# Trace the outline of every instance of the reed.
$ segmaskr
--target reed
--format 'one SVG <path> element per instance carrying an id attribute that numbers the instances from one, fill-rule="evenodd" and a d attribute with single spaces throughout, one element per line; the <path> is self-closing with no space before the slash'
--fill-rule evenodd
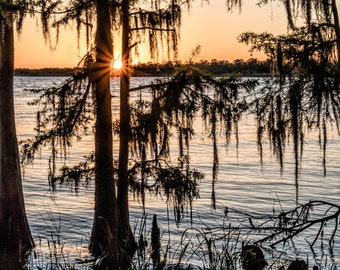
<path id="1" fill-rule="evenodd" d="M 319 248 L 322 256 L 318 256 L 316 250 L 316 242 L 323 241 L 330 244 L 326 248 L 333 248 L 337 236 L 340 207 L 336 205 L 320 201 L 311 201 L 303 205 L 298 205 L 295 209 L 274 215 L 259 216 L 230 209 L 225 210 L 225 217 L 221 220 L 216 218 L 215 226 L 209 226 L 201 221 L 201 224 L 193 224 L 184 230 L 176 232 L 169 228 L 159 227 L 156 214 L 150 218 L 145 214 L 132 225 L 133 233 L 138 239 L 138 247 L 137 251 L 132 259 L 131 270 L 180 270 L 184 269 L 235 270 L 239 269 L 254 270 L 263 270 L 267 264 L 268 269 L 284 269 L 297 262 L 306 267 L 316 269 L 336 269 L 336 261 L 332 252 L 326 257 L 322 244 Z M 65 248 L 65 243 L 62 238 L 62 231 L 60 215 L 56 218 L 49 212 L 49 238 L 38 237 L 39 240 L 26 265 L 26 270 L 69 270 L 73 269 L 82 270 L 93 269 L 96 264 L 96 260 L 84 252 L 83 246 L 77 247 L 71 252 Z M 295 250 L 294 240 L 301 241 L 301 237 L 305 238 L 305 232 L 314 232 L 312 241 L 306 241 L 306 245 L 310 245 L 313 256 L 309 257 Z M 281 247 L 277 246 L 285 240 Z M 310 231 L 313 226 L 319 226 Z"/>

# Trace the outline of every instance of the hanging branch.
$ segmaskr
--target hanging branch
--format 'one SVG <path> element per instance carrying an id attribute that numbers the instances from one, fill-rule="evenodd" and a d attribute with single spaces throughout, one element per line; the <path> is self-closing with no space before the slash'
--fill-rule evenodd
<path id="1" fill-rule="evenodd" d="M 307 27 L 300 28 L 286 35 L 276 37 L 267 33 L 258 34 L 252 33 L 244 33 L 239 37 L 239 41 L 251 45 L 251 52 L 256 50 L 265 52 L 274 64 L 273 77 L 265 81 L 263 87 L 254 93 L 254 98 L 252 104 L 253 111 L 257 117 L 258 129 L 258 142 L 259 150 L 262 151 L 262 143 L 264 131 L 266 130 L 274 152 L 280 163 L 282 171 L 285 149 L 289 137 L 293 136 L 293 144 L 295 164 L 295 178 L 298 178 L 303 151 L 304 130 L 311 131 L 318 128 L 320 135 L 320 146 L 323 145 L 323 154 L 325 160 L 327 139 L 323 136 L 326 126 L 335 124 L 339 135 L 340 97 L 337 85 L 337 63 L 333 57 L 336 41 L 333 31 L 327 24 L 314 24 Z"/>
<path id="2" fill-rule="evenodd" d="M 38 106 L 37 118 L 36 135 L 33 139 L 28 139 L 20 142 L 21 146 L 21 164 L 29 164 L 33 162 L 36 153 L 45 145 L 51 145 L 51 154 L 49 160 L 49 181 L 53 188 L 57 179 L 63 178 L 55 178 L 56 172 L 56 159 L 59 153 L 62 157 L 66 158 L 67 154 L 67 149 L 71 147 L 73 139 L 81 140 L 82 136 L 87 134 L 92 127 L 93 117 L 92 118 L 93 109 L 91 96 L 92 84 L 88 77 L 89 70 L 85 67 L 84 71 L 73 75 L 74 76 L 67 80 L 61 86 L 57 86 L 47 89 L 28 89 L 26 90 L 36 94 L 40 94 L 40 97 L 31 102 L 30 105 Z M 87 66 L 92 56 L 88 55 L 88 58 L 83 58 Z"/>
<path id="3" fill-rule="evenodd" d="M 144 94 L 140 93 L 140 98 L 130 105 L 131 116 L 130 153 L 129 183 L 137 198 L 140 198 L 143 205 L 146 190 L 157 195 L 164 197 L 174 208 L 176 220 L 180 221 L 183 211 L 192 204 L 193 199 L 198 197 L 198 184 L 203 178 L 203 174 L 194 169 L 190 169 L 190 153 L 189 149 L 190 141 L 194 134 L 193 122 L 202 117 L 214 147 L 213 171 L 213 181 L 217 181 L 218 161 L 217 143 L 219 139 L 218 133 L 222 130 L 225 135 L 225 141 L 229 144 L 233 130 L 237 133 L 237 123 L 243 113 L 247 108 L 245 99 L 237 93 L 242 90 L 248 91 L 256 85 L 256 80 L 242 81 L 236 77 L 217 79 L 203 73 L 196 69 L 188 67 L 175 74 L 173 78 L 157 81 L 149 86 L 130 90 L 148 93 L 149 98 L 144 98 Z M 50 177 L 53 183 L 65 181 L 71 184 L 73 180 L 76 187 L 81 179 L 88 181 L 93 173 L 93 158 L 89 157 L 81 164 L 70 167 L 64 165 L 58 175 L 55 170 L 55 160 L 59 153 L 66 156 L 66 149 L 72 146 L 72 137 L 82 138 L 80 131 L 85 132 L 90 129 L 92 118 L 92 106 L 84 105 L 92 102 L 91 95 L 92 84 L 86 78 L 86 73 L 81 73 L 68 81 L 62 86 L 50 89 L 36 90 L 37 94 L 43 93 L 33 104 L 39 105 L 37 132 L 35 139 L 28 140 L 21 146 L 22 161 L 27 163 L 33 161 L 34 155 L 46 144 L 52 144 Z M 177 133 L 178 149 L 178 164 L 172 164 L 164 162 L 170 158 L 170 141 Z M 90 56 L 88 60 L 84 59 L 84 63 L 91 69 Z M 114 132 L 119 136 L 119 129 Z"/>
<path id="4" fill-rule="evenodd" d="M 225 134 L 224 141 L 229 144 L 233 130 L 237 137 L 237 124 L 242 114 L 247 108 L 247 104 L 244 98 L 239 96 L 239 91 L 243 90 L 248 91 L 256 85 L 256 80 L 241 80 L 233 77 L 229 78 L 217 79 L 191 67 L 187 67 L 175 74 L 173 78 L 155 83 L 150 85 L 151 99 L 143 98 L 143 93 L 130 107 L 131 117 L 131 156 L 135 165 L 143 175 L 140 179 L 134 177 L 133 182 L 142 193 L 144 184 L 149 189 L 153 186 L 146 183 L 151 180 L 156 182 L 163 177 L 157 178 L 155 170 L 149 167 L 152 163 L 164 173 L 173 175 L 174 171 L 170 167 L 166 170 L 161 160 L 168 159 L 170 151 L 169 147 L 171 138 L 176 134 L 179 145 L 178 150 L 178 157 L 182 165 L 175 165 L 181 170 L 182 178 L 193 181 L 192 185 L 196 187 L 196 181 L 203 177 L 198 174 L 191 174 L 192 170 L 187 170 L 190 164 L 190 141 L 194 134 L 193 123 L 199 119 L 203 119 L 205 127 L 213 144 L 213 154 L 212 167 L 213 183 L 217 182 L 218 160 L 218 152 L 217 143 L 220 137 L 219 133 Z M 143 86 L 132 90 L 147 90 Z M 214 187 L 212 193 L 212 203 L 214 206 Z M 196 189 L 189 190 L 195 195 Z M 179 184 L 177 190 L 181 190 Z M 196 196 L 190 195 L 190 199 Z M 161 190 L 158 188 L 156 194 Z M 180 175 L 178 170 L 176 174 Z M 187 196 L 183 193 L 183 197 Z"/>
<path id="5" fill-rule="evenodd" d="M 172 52 L 176 58 L 177 50 L 177 45 L 181 23 L 182 11 L 181 4 L 190 5 L 190 1 L 173 1 L 170 3 L 161 3 L 161 1 L 152 1 L 149 6 L 143 6 L 143 8 L 139 7 L 131 6 L 129 15 L 130 17 L 130 39 L 135 41 L 140 42 L 142 37 L 147 37 L 148 40 L 151 58 L 158 60 L 160 49 L 166 45 L 168 59 Z M 136 54 L 138 54 L 138 48 L 135 46 Z"/>

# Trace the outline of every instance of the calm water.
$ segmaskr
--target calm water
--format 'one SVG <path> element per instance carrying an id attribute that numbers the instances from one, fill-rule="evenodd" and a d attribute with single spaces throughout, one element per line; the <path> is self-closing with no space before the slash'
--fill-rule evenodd
<path id="1" fill-rule="evenodd" d="M 273 208 L 287 210 L 296 205 L 296 193 L 293 158 L 290 147 L 287 150 L 283 174 L 281 174 L 276 158 L 271 156 L 268 143 L 264 145 L 265 151 L 263 168 L 259 162 L 259 156 L 257 151 L 254 121 L 249 116 L 242 121 L 240 128 L 240 145 L 237 152 L 233 141 L 227 149 L 221 144 L 219 148 L 220 156 L 220 168 L 216 185 L 217 210 L 212 210 L 211 205 L 211 171 L 212 149 L 207 136 L 199 126 L 191 148 L 191 164 L 204 172 L 206 176 L 200 187 L 200 199 L 194 202 L 193 212 L 195 228 L 214 227 L 222 225 L 225 207 L 232 208 L 252 214 L 273 214 Z M 35 241 L 47 248 L 47 239 L 52 239 L 60 240 L 63 245 L 63 251 L 72 258 L 86 255 L 86 248 L 91 230 L 93 214 L 93 186 L 81 187 L 77 194 L 68 187 L 60 187 L 54 195 L 49 190 L 47 179 L 48 161 L 48 152 L 42 151 L 35 161 L 33 166 L 28 166 L 24 172 L 24 186 L 26 209 L 29 221 Z M 306 138 L 305 149 L 298 192 L 299 202 L 303 203 L 312 200 L 325 200 L 340 205 L 340 140 L 335 133 L 329 136 L 327 155 L 327 176 L 323 178 L 322 159 L 322 153 L 319 147 L 317 133 Z M 27 101 L 31 100 L 35 97 L 22 89 L 52 86 L 60 82 L 65 78 L 58 77 L 15 77 L 15 97 L 17 130 L 19 139 L 27 138 L 34 135 L 35 117 L 36 108 L 27 105 Z M 152 215 L 157 213 L 162 232 L 170 231 L 174 234 L 172 240 L 178 240 L 177 232 L 190 226 L 188 217 L 184 219 L 184 223 L 177 228 L 172 220 L 168 225 L 167 218 L 168 214 L 173 221 L 173 216 L 170 209 L 167 213 L 165 204 L 158 198 L 151 198 L 147 201 L 146 210 L 148 227 L 151 222 Z M 69 163 L 78 162 L 84 155 L 93 150 L 92 135 L 75 144 L 75 148 L 70 152 Z M 309 259 L 313 264 L 313 257 L 306 241 L 308 235 L 297 240 L 296 251 L 300 257 Z M 142 213 L 139 203 L 131 199 L 131 220 L 134 224 L 140 220 Z M 335 261 L 339 266 L 340 260 L 340 233 L 338 228 L 334 251 Z M 132 78 L 132 85 L 136 86 L 150 82 L 152 78 Z M 112 92 L 119 90 L 118 79 L 112 79 Z M 117 108 L 117 101 L 113 99 L 113 108 Z M 252 240 L 251 235 L 245 240 Z M 280 204 L 274 202 L 280 199 Z"/>

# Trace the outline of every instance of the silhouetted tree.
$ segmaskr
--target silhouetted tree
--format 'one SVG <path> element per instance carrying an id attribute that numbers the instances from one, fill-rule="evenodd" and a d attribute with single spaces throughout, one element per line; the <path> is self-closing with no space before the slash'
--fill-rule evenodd
<path id="1" fill-rule="evenodd" d="M 33 153 L 39 148 L 39 143 L 48 141 L 52 144 L 51 175 L 53 175 L 55 168 L 54 160 L 56 156 L 56 137 L 60 137 L 60 141 L 64 150 L 70 143 L 70 138 L 75 134 L 78 127 L 77 121 L 88 120 L 81 115 L 86 112 L 84 104 L 90 93 L 89 89 L 93 88 L 95 103 L 95 119 L 96 123 L 95 138 L 95 181 L 96 185 L 95 198 L 95 214 L 90 246 L 90 250 L 96 257 L 104 253 L 102 264 L 107 260 L 114 269 L 118 267 L 129 267 L 128 258 L 122 258 L 131 256 L 129 250 L 133 244 L 129 224 L 128 197 L 128 148 L 130 128 L 129 123 L 129 109 L 128 105 L 130 68 L 130 51 L 133 46 L 132 41 L 139 42 L 141 34 L 148 35 L 152 55 L 158 55 L 157 43 L 159 38 L 166 37 L 166 42 L 169 47 L 169 53 L 176 50 L 177 31 L 179 26 L 181 11 L 181 6 L 174 0 L 170 5 L 164 1 L 157 1 L 150 3 L 151 10 L 145 9 L 148 5 L 137 6 L 138 2 L 124 0 L 120 2 L 112 1 L 97 1 L 84 3 L 80 1 L 75 1 L 70 4 L 65 11 L 60 11 L 57 4 L 50 9 L 45 10 L 44 25 L 44 33 L 48 34 L 50 30 L 49 25 L 50 14 L 56 11 L 63 16 L 52 23 L 57 27 L 67 24 L 70 20 L 76 19 L 78 31 L 83 24 L 90 34 L 91 12 L 95 6 L 97 28 L 94 61 L 91 53 L 84 58 L 84 73 L 78 74 L 61 88 L 59 93 L 49 90 L 45 96 L 49 103 L 48 95 L 58 95 L 60 108 L 59 121 L 55 121 L 52 130 L 46 133 L 41 128 L 39 132 L 40 138 L 31 144 L 31 153 L 24 146 L 27 160 L 33 158 Z M 118 162 L 118 181 L 115 181 L 112 151 L 112 132 L 111 99 L 109 80 L 113 44 L 111 36 L 112 29 L 120 25 L 122 26 L 122 58 L 123 66 L 121 74 L 120 138 L 120 146 Z M 85 83 L 84 77 L 89 75 L 88 87 L 82 88 L 79 82 Z M 73 100 L 67 104 L 72 104 L 73 108 L 66 107 L 67 95 Z M 48 119 L 41 118 L 40 127 L 44 127 L 43 121 Z M 113 20 L 117 23 L 114 27 L 110 26 Z M 91 168 L 87 167 L 87 172 L 92 172 Z M 55 184 L 55 179 L 51 178 L 51 183 Z M 190 4 L 190 1 L 186 1 L 181 4 Z M 75 92 L 76 89 L 85 91 L 81 92 Z M 76 175 L 81 178 L 82 173 Z M 64 169 L 65 174 L 70 172 Z M 108 210 L 107 204 L 111 206 Z M 69 95 L 71 90 L 73 95 Z"/>
<path id="2" fill-rule="evenodd" d="M 16 133 L 14 107 L 13 84 L 14 58 L 14 31 L 13 27 L 14 21 L 14 14 L 19 8 L 10 1 L 1 1 L 0 4 L 0 269 L 17 269 L 21 268 L 28 251 L 33 247 L 33 241 L 27 220 L 25 209 L 23 193 L 17 140 Z"/>
<path id="3" fill-rule="evenodd" d="M 181 70 L 173 77 L 155 84 L 130 90 L 129 82 L 130 74 L 131 50 L 136 48 L 142 36 L 148 36 L 151 56 L 157 58 L 158 49 L 163 39 L 168 48 L 168 55 L 176 54 L 178 31 L 183 7 L 192 1 L 176 2 L 154 1 L 148 5 L 138 6 L 138 1 L 124 0 L 120 2 L 96 2 L 97 28 L 94 56 L 90 53 L 83 59 L 84 69 L 60 87 L 44 90 L 40 100 L 35 101 L 43 106 L 39 114 L 38 134 L 36 138 L 23 146 L 24 159 L 31 160 L 41 145 L 48 143 L 52 145 L 51 184 L 55 183 L 54 173 L 56 152 L 70 146 L 72 136 L 79 136 L 80 129 L 88 130 L 88 109 L 85 105 L 92 89 L 94 94 L 95 119 L 96 123 L 95 136 L 95 215 L 90 247 L 91 252 L 96 256 L 102 256 L 98 267 L 128 268 L 134 241 L 129 224 L 128 189 L 129 185 L 144 199 L 145 189 L 160 195 L 164 193 L 169 203 L 173 204 L 178 223 L 184 210 L 198 195 L 198 181 L 203 177 L 201 173 L 190 169 L 189 142 L 193 132 L 193 122 L 197 113 L 202 113 L 212 141 L 214 150 L 213 167 L 213 180 L 217 179 L 218 158 L 217 143 L 218 123 L 225 132 L 225 138 L 229 142 L 233 128 L 237 129 L 237 122 L 246 106 L 244 100 L 238 96 L 239 88 L 253 88 L 254 81 L 242 81 L 234 77 L 227 79 L 215 79 L 193 68 Z M 122 60 L 120 96 L 120 120 L 113 128 L 119 135 L 119 149 L 118 166 L 113 168 L 112 155 L 112 126 L 110 102 L 109 73 L 112 56 L 111 24 L 112 20 L 122 27 Z M 59 26 L 67 23 L 74 18 L 80 18 L 77 23 L 89 22 L 87 13 L 94 7 L 76 2 L 73 8 L 68 7 L 66 15 L 53 24 Z M 86 162 L 72 169 L 62 168 L 62 175 L 59 179 L 80 179 L 86 174 L 94 172 L 89 163 Z M 180 141 L 179 164 L 169 164 L 169 142 L 172 128 Z M 141 91 L 147 88 L 151 94 L 151 99 L 141 99 L 132 104 L 129 100 L 129 92 L 134 91 Z M 209 91 L 215 92 L 212 99 Z M 57 149 L 57 142 L 61 148 Z M 201 105 L 204 109 L 199 111 Z"/>
<path id="4" fill-rule="evenodd" d="M 112 123 L 111 101 L 110 82 L 110 70 L 113 57 L 113 43 L 111 31 L 112 27 L 111 24 L 112 10 L 109 9 L 109 1 L 106 0 L 102 1 L 95 1 L 96 9 L 96 40 L 95 55 L 96 59 L 93 72 L 94 79 L 95 111 L 95 164 L 95 209 L 90 246 L 90 250 L 94 256 L 100 256 L 108 247 L 118 254 L 118 245 L 116 242 L 119 225 L 118 215 L 115 195 L 116 189 L 114 183 L 113 166 Z M 118 268 L 117 262 L 115 260 L 113 267 Z"/>

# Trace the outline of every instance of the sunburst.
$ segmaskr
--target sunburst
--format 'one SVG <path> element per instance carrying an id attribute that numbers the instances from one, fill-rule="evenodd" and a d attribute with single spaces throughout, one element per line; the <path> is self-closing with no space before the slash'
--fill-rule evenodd
<path id="1" fill-rule="evenodd" d="M 113 62 L 113 65 L 112 65 L 114 69 L 121 69 L 122 65 L 122 63 L 121 58 L 117 58 L 119 59 L 115 59 Z"/>

